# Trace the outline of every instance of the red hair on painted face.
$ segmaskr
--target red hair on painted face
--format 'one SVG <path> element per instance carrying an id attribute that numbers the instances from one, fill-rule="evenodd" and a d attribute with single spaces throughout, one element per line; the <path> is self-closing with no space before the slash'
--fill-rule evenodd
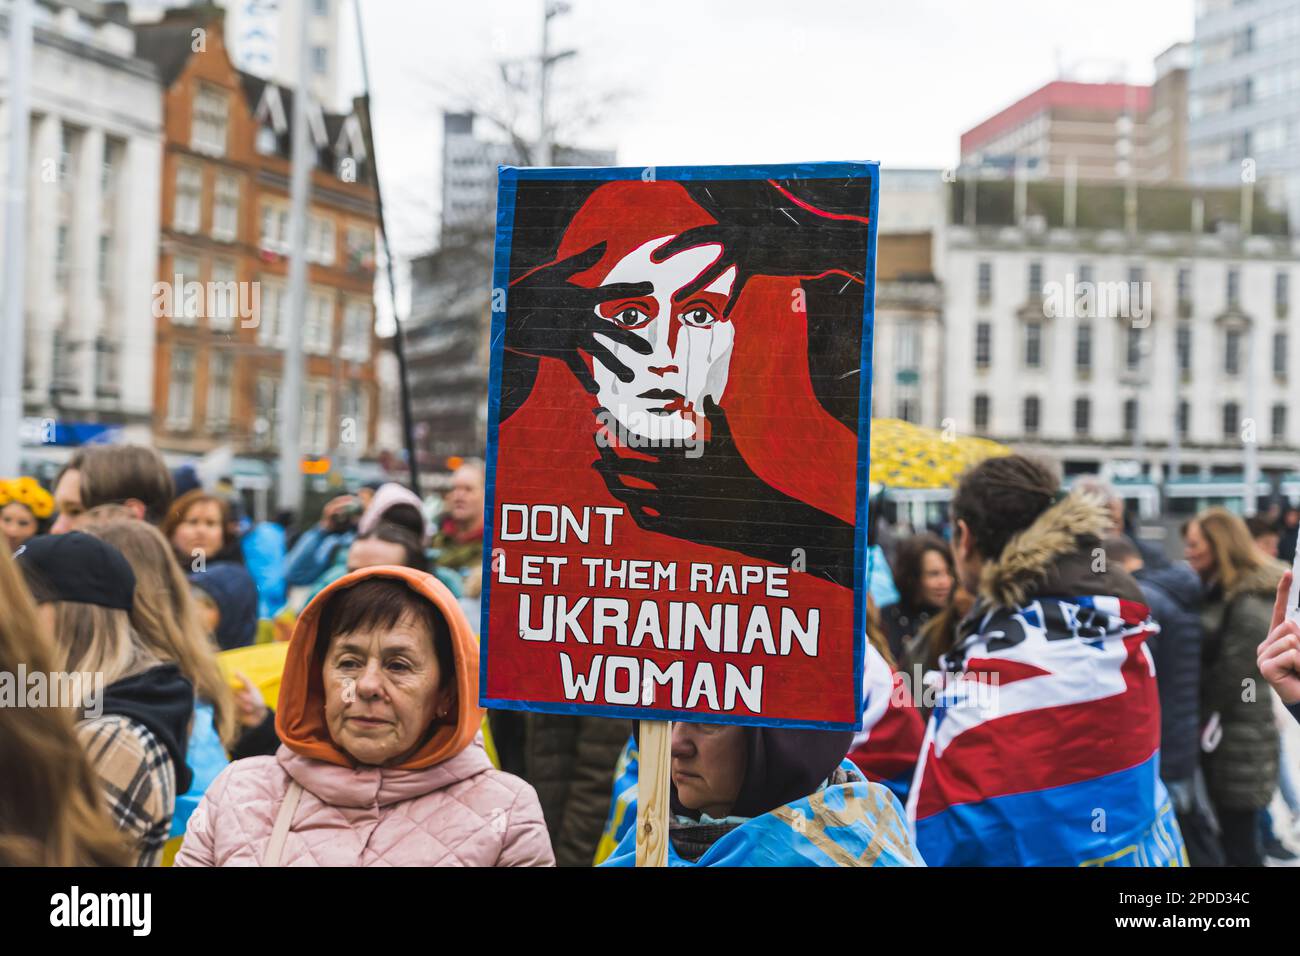
<path id="1" fill-rule="evenodd" d="M 681 184 L 674 182 L 619 181 L 606 184 L 596 189 L 570 221 L 558 249 L 557 260 L 564 260 L 604 242 L 605 248 L 600 260 L 591 268 L 574 277 L 575 284 L 589 289 L 599 285 L 618 262 L 647 242 L 655 238 L 675 236 L 693 228 L 715 224 L 716 220 L 695 203 Z"/>

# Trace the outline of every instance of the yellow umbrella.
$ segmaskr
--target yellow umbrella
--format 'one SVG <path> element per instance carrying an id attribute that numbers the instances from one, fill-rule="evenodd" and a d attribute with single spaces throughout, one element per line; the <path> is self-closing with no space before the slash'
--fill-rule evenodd
<path id="1" fill-rule="evenodd" d="M 951 487 L 965 470 L 986 458 L 1011 454 L 1010 448 L 984 438 L 948 436 L 937 430 L 919 426 L 895 419 L 876 419 L 871 422 L 871 451 L 870 482 L 893 488 L 923 489 Z"/>

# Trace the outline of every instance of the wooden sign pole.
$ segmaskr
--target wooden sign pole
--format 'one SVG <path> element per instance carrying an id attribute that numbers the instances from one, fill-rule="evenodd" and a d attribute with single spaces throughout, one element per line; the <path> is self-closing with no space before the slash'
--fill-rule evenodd
<path id="1" fill-rule="evenodd" d="M 639 745 L 639 766 L 637 790 L 636 867 L 662 867 L 667 865 L 672 722 L 666 721 L 644 721 L 640 722 Z"/>

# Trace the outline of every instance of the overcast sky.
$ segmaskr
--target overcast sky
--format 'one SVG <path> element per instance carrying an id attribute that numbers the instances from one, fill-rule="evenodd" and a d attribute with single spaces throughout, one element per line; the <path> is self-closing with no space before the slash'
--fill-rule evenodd
<path id="1" fill-rule="evenodd" d="M 959 133 L 1064 72 L 1078 78 L 1150 82 L 1153 58 L 1174 42 L 1192 38 L 1193 0 L 589 0 L 571 0 L 572 13 L 552 20 L 552 47 L 579 51 L 554 69 L 561 105 L 575 91 L 625 91 L 626 100 L 586 134 L 581 145 L 615 148 L 621 165 L 875 159 L 887 166 L 948 166 L 957 162 Z M 540 45 L 542 0 L 360 0 L 369 55 L 378 151 L 393 239 L 399 256 L 429 248 L 437 228 L 442 108 L 455 106 L 455 92 L 496 85 L 496 60 L 535 55 Z M 343 41 L 347 76 L 356 79 L 354 12 L 346 5 Z"/>

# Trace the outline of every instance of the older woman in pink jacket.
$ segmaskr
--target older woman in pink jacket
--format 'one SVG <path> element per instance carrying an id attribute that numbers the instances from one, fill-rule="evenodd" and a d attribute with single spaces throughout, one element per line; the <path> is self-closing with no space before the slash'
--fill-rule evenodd
<path id="1" fill-rule="evenodd" d="M 368 866 L 372 865 L 465 866 L 552 866 L 554 858 L 536 794 L 528 783 L 493 768 L 478 735 L 483 713 L 477 705 L 479 667 L 476 641 L 452 594 L 431 575 L 402 567 L 363 568 L 325 588 L 300 615 L 288 650 L 275 726 L 283 744 L 275 755 L 235 761 L 214 780 L 190 821 L 175 866 Z"/>

